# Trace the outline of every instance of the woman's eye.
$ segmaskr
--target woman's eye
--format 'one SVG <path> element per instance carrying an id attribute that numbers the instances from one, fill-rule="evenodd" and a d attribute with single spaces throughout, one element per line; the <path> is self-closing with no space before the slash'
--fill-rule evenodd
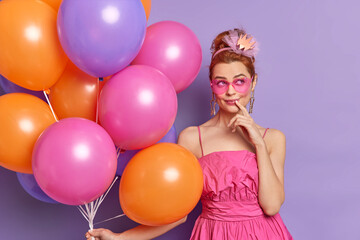
<path id="1" fill-rule="evenodd" d="M 228 84 L 224 81 L 218 81 L 217 84 L 217 86 L 222 87 L 227 85 Z"/>
<path id="2" fill-rule="evenodd" d="M 237 79 L 235 82 L 235 84 L 240 85 L 244 84 L 245 82 L 245 80 L 243 79 Z"/>

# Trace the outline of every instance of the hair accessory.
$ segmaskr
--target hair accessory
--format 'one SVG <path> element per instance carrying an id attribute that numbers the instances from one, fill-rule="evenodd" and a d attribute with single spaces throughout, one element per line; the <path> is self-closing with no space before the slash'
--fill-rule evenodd
<path id="1" fill-rule="evenodd" d="M 229 47 L 222 48 L 217 51 L 213 54 L 213 58 L 219 53 L 226 50 L 230 50 L 240 55 L 243 55 L 250 58 L 255 57 L 259 50 L 258 45 L 253 37 L 247 34 L 239 36 L 237 31 L 233 30 L 229 30 L 229 34 L 223 37 L 223 42 L 225 42 Z"/>

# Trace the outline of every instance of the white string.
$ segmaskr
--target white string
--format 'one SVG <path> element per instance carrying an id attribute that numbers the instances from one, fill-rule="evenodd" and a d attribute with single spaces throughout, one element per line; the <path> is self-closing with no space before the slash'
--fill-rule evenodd
<path id="1" fill-rule="evenodd" d="M 88 220 L 89 216 L 84 209 L 80 206 L 78 206 L 78 208 L 85 218 Z"/>
<path id="2" fill-rule="evenodd" d="M 114 180 L 108 189 L 105 194 L 103 194 L 100 198 L 100 200 L 97 206 L 96 207 L 96 211 L 97 211 L 99 207 L 105 198 L 112 187 L 118 178 L 118 176 L 116 176 Z"/>
<path id="3" fill-rule="evenodd" d="M 89 224 L 89 229 L 92 230 L 94 225 L 93 221 L 94 221 L 95 216 L 101 204 L 102 203 L 109 192 L 110 190 L 113 186 L 118 178 L 119 177 L 115 177 L 115 178 L 110 186 L 104 194 L 102 195 L 97 199 L 92 202 L 85 204 L 84 203 L 84 207 L 80 206 L 78 206 L 78 208 L 80 212 L 87 221 Z M 91 240 L 95 240 L 94 236 L 93 238 L 92 236 Z M 85 210 L 84 208 L 85 206 Z"/>
<path id="4" fill-rule="evenodd" d="M 56 121 L 58 122 L 58 120 L 53 109 L 48 97 L 45 90 L 43 92 L 48 104 L 49 105 L 53 115 Z"/>
<path id="5" fill-rule="evenodd" d="M 123 216 L 125 216 L 125 214 L 122 214 L 118 215 L 114 217 L 107 219 L 93 224 L 95 225 L 109 221 L 114 219 L 119 218 Z"/>
<path id="6" fill-rule="evenodd" d="M 120 148 L 118 147 L 116 148 L 117 154 L 117 158 L 119 158 L 120 152 Z"/>
<path id="7" fill-rule="evenodd" d="M 88 222 L 89 220 L 87 214 L 84 212 L 83 211 L 81 208 L 81 207 L 78 206 L 78 210 L 79 209 L 81 213 Z"/>

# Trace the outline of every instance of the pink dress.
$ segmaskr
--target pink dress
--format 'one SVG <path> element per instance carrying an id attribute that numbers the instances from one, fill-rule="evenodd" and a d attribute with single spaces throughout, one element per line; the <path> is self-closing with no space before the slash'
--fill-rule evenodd
<path id="1" fill-rule="evenodd" d="M 282 220 L 278 212 L 275 216 L 269 216 L 265 215 L 260 206 L 258 200 L 258 169 L 257 165 L 256 154 L 247 150 L 241 150 L 239 151 L 219 151 L 208 154 L 199 158 L 199 162 L 202 168 L 204 177 L 204 188 L 201 196 L 202 212 L 196 221 L 191 236 L 190 240 L 228 240 L 232 239 L 241 240 L 289 240 L 293 239 Z M 201 148 L 203 153 L 201 139 L 200 128 L 198 128 Z M 267 129 L 266 130 L 263 137 L 265 136 Z"/>

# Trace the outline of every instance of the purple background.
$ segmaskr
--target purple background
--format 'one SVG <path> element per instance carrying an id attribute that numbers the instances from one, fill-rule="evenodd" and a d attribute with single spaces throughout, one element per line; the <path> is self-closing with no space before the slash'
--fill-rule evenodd
<path id="1" fill-rule="evenodd" d="M 149 24 L 163 20 L 173 20 L 181 22 L 191 28 L 198 37 L 203 48 L 203 61 L 201 70 L 195 82 L 187 89 L 178 95 L 179 107 L 175 126 L 178 132 L 190 125 L 198 125 L 206 121 L 210 116 L 210 90 L 207 77 L 210 57 L 209 49 L 212 39 L 221 31 L 241 26 L 256 37 L 260 44 L 260 51 L 256 63 L 259 80 L 256 88 L 253 118 L 260 126 L 281 129 L 287 137 L 287 150 L 285 168 L 285 181 L 286 199 L 280 213 L 287 227 L 295 239 L 360 239 L 359 218 L 360 214 L 358 185 L 360 181 L 360 156 L 358 147 L 360 108 L 360 85 L 358 68 L 360 61 L 360 35 L 357 26 L 360 20 L 358 13 L 359 5 L 357 1 L 337 1 L 333 0 L 313 1 L 308 0 L 298 1 L 280 0 L 282 1 L 196 0 L 171 1 L 167 0 L 154 0 L 150 17 Z M 0 227 L 1 239 L 14 240 L 31 239 L 82 239 L 88 225 L 75 207 L 43 203 L 29 196 L 21 187 L 14 172 L 0 168 Z M 117 183 L 101 207 L 95 221 L 99 221 L 122 213 L 118 202 Z M 198 205 L 187 222 L 157 239 L 188 239 L 195 219 L 200 210 Z M 114 231 L 119 232 L 136 225 L 125 217 L 96 226 L 109 228 Z"/>

